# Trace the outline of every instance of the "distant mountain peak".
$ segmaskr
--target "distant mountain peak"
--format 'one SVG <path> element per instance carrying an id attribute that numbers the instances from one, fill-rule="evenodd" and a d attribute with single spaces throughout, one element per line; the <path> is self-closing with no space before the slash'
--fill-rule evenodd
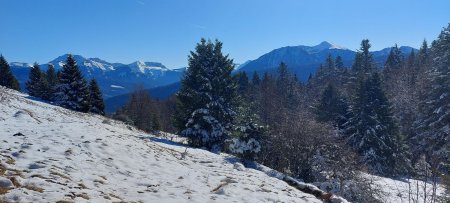
<path id="1" fill-rule="evenodd" d="M 147 71 L 156 70 L 165 71 L 169 69 L 162 64 L 158 62 L 149 62 L 137 61 L 127 65 L 135 72 L 146 73 Z"/>
<path id="2" fill-rule="evenodd" d="M 331 43 L 327 41 L 325 41 L 321 42 L 321 43 L 317 45 L 312 47 L 313 49 L 321 51 L 323 50 L 330 49 L 347 49 L 347 48 L 337 45 Z"/>

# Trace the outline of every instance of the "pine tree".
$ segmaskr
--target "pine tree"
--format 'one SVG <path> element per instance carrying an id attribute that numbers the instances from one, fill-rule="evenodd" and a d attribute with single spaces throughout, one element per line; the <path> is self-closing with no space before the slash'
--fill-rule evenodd
<path id="1" fill-rule="evenodd" d="M 104 108 L 105 108 L 102 94 L 98 85 L 95 79 L 91 79 L 91 80 L 89 84 L 89 92 L 90 98 L 89 96 L 90 109 L 89 111 L 96 114 L 104 115 Z"/>
<path id="2" fill-rule="evenodd" d="M 317 119 L 322 122 L 330 122 L 340 129 L 344 127 L 343 126 L 347 121 L 350 115 L 349 108 L 348 104 L 345 98 L 341 97 L 339 91 L 331 84 L 329 84 L 323 93 L 320 101 L 316 108 Z"/>
<path id="3" fill-rule="evenodd" d="M 58 83 L 58 77 L 53 65 L 54 64 L 48 64 L 48 68 L 45 75 L 48 85 L 47 92 L 48 96 L 48 100 L 52 100 L 53 98 L 54 92 L 55 94 L 56 87 Z"/>
<path id="4" fill-rule="evenodd" d="M 253 86 L 257 86 L 259 85 L 261 80 L 260 79 L 259 74 L 255 71 L 253 74 L 252 80 L 252 84 Z"/>
<path id="5" fill-rule="evenodd" d="M 236 124 L 234 125 L 234 129 L 231 135 L 231 138 L 226 141 L 228 144 L 228 150 L 233 153 L 245 160 L 254 160 L 262 148 L 262 141 L 266 136 L 267 128 L 261 125 L 257 116 L 251 106 L 254 105 L 252 102 L 245 101 L 245 103 L 241 103 L 236 111 L 238 112 L 235 120 Z"/>
<path id="6" fill-rule="evenodd" d="M 391 174 L 403 170 L 399 160 L 403 158 L 403 150 L 404 150 L 396 123 L 394 121 L 390 105 L 381 87 L 381 82 L 379 74 L 375 73 L 366 80 L 361 81 L 357 90 L 356 97 L 352 107 L 352 113 L 353 115 L 345 125 L 345 136 L 349 144 L 355 148 L 362 157 L 365 163 L 368 164 L 373 171 L 382 174 Z"/>
<path id="7" fill-rule="evenodd" d="M 216 40 L 215 44 L 202 38 L 200 43 L 197 44 L 195 52 L 192 51 L 189 57 L 189 66 L 182 80 L 182 87 L 177 95 L 178 103 L 177 105 L 178 109 L 176 120 L 176 124 L 182 135 L 188 138 L 191 145 L 197 147 L 205 147 L 211 150 L 219 150 L 230 134 L 232 129 L 235 112 L 236 85 L 230 74 L 234 68 L 232 60 L 222 54 L 222 43 Z"/>
<path id="8" fill-rule="evenodd" d="M 71 109 L 76 111 L 87 112 L 89 111 L 89 91 L 87 83 L 78 67 L 75 60 L 72 55 L 69 54 L 66 63 L 62 68 L 60 75 L 59 84 L 57 85 L 55 93 L 54 92 L 55 103 L 66 108 Z"/>
<path id="9" fill-rule="evenodd" d="M 450 145 L 450 23 L 447 28 L 443 29 L 438 38 L 433 44 L 431 50 L 433 58 L 432 63 L 432 68 L 429 74 L 432 79 L 431 82 L 431 86 L 427 89 L 426 100 L 420 105 L 421 116 L 418 122 L 418 136 L 414 138 L 422 150 L 427 156 L 427 161 L 435 160 L 432 167 L 436 168 L 443 162 L 447 162 L 450 158 L 448 152 Z M 424 63 L 426 53 L 423 49 L 419 54 L 420 62 L 418 63 Z"/>
<path id="10" fill-rule="evenodd" d="M 9 65 L 5 58 L 4 59 L 3 55 L 0 55 L 0 86 L 2 86 L 19 91 L 20 90 L 20 86 L 19 83 L 12 73 Z"/>
<path id="11" fill-rule="evenodd" d="M 32 96 L 39 98 L 42 98 L 46 87 L 46 80 L 43 74 L 40 69 L 39 65 L 36 63 L 35 62 L 33 66 L 30 70 L 29 79 L 26 83 L 26 88 L 28 92 L 29 95 Z"/>
<path id="12" fill-rule="evenodd" d="M 338 71 L 343 71 L 344 67 L 345 69 L 343 62 L 343 60 L 341 56 L 337 56 L 335 60 L 335 66 Z"/>
<path id="13" fill-rule="evenodd" d="M 243 72 L 241 72 L 236 75 L 237 79 L 238 88 L 238 92 L 242 95 L 247 94 L 247 92 L 249 89 L 249 80 L 245 71 Z"/>

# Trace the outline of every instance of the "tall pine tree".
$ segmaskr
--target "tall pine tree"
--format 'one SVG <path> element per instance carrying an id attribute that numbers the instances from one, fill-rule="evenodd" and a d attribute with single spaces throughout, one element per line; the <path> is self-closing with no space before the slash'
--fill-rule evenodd
<path id="1" fill-rule="evenodd" d="M 87 112 L 89 111 L 89 91 L 87 83 L 78 67 L 75 60 L 73 56 L 69 54 L 66 63 L 62 68 L 60 75 L 60 81 L 58 85 L 54 94 L 55 98 L 55 103 L 66 108 L 71 109 L 76 111 Z"/>
<path id="2" fill-rule="evenodd" d="M 228 56 L 222 54 L 222 43 L 216 40 L 215 43 L 203 39 L 197 45 L 195 51 L 191 51 L 189 58 L 189 66 L 182 80 L 182 86 L 177 96 L 178 102 L 177 106 L 178 108 L 176 124 L 182 135 L 188 138 L 191 145 L 198 147 L 205 147 L 213 150 L 220 149 L 232 130 L 235 111 L 236 84 L 232 78 L 231 73 L 234 67 L 233 62 Z"/>
<path id="3" fill-rule="evenodd" d="M 362 156 L 364 162 L 375 172 L 382 174 L 393 174 L 404 170 L 400 160 L 403 159 L 403 147 L 401 143 L 401 138 L 399 134 L 398 128 L 393 118 L 391 107 L 386 96 L 382 88 L 381 80 L 378 73 L 374 73 L 365 80 L 360 81 L 359 87 L 356 92 L 356 97 L 352 107 L 352 113 L 353 115 L 345 125 L 345 136 L 349 144 L 354 147 L 357 152 Z"/>
<path id="4" fill-rule="evenodd" d="M 18 81 L 14 76 L 12 73 L 9 65 L 5 58 L 4 59 L 3 55 L 0 55 L 0 86 L 3 86 L 12 89 L 16 90 L 20 90 L 20 86 Z"/>
<path id="5" fill-rule="evenodd" d="M 26 83 L 26 88 L 28 92 L 29 95 L 32 96 L 40 98 L 42 98 L 43 94 L 43 93 L 45 90 L 44 83 L 45 77 L 43 77 L 43 75 L 38 64 L 36 63 L 35 62 L 33 66 L 30 70 L 29 76 L 29 80 Z"/>
<path id="6" fill-rule="evenodd" d="M 433 57 L 432 64 L 432 70 L 428 73 L 432 79 L 431 81 L 431 85 L 427 90 L 426 99 L 420 107 L 421 116 L 418 122 L 418 136 L 414 138 L 421 148 L 434 168 L 438 167 L 450 159 L 448 152 L 450 145 L 450 23 L 440 34 L 437 40 L 433 42 L 431 52 Z M 419 56 L 422 58 L 424 54 L 419 51 Z"/>
<path id="7" fill-rule="evenodd" d="M 96 114 L 104 115 L 104 109 L 105 107 L 102 94 L 98 85 L 95 79 L 91 79 L 90 83 L 89 84 L 89 97 L 90 109 L 89 111 Z"/>

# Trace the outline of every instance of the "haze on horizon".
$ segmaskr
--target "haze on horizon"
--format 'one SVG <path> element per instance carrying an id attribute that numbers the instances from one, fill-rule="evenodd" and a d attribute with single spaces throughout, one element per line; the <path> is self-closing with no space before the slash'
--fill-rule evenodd
<path id="1" fill-rule="evenodd" d="M 218 39 L 224 43 L 224 52 L 230 54 L 237 64 L 254 59 L 274 49 L 285 46 L 308 45 L 316 45 L 323 41 L 327 41 L 354 50 L 358 49 L 361 39 L 367 38 L 371 40 L 373 50 L 378 50 L 395 44 L 416 47 L 425 39 L 430 41 L 436 38 L 442 27 L 446 26 L 450 17 L 450 1 L 441 0 L 435 1 L 390 1 L 386 0 L 369 2 L 352 1 L 302 1 L 290 0 L 282 1 L 232 0 L 206 1 L 208 0 L 183 1 L 119 0 L 115 1 L 101 0 L 56 1 L 46 0 L 36 1 L 14 0 L 0 0 L 0 17 L 3 21 L 3 28 L 0 34 L 0 51 L 10 62 L 45 63 L 65 53 L 79 54 L 88 57 L 96 57 L 112 62 L 130 63 L 137 60 L 160 62 L 170 68 L 179 68 L 187 65 L 187 56 L 201 38 Z"/>

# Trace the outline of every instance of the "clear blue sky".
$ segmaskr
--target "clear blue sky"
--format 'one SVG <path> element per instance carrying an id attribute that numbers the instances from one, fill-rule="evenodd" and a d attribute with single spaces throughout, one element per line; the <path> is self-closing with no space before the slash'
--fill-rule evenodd
<path id="1" fill-rule="evenodd" d="M 228 53 L 238 64 L 250 59 L 254 59 L 265 53 L 283 46 L 306 45 L 315 45 L 325 40 L 352 49 L 357 49 L 362 38 L 370 38 L 374 51 L 395 44 L 418 47 L 424 38 L 430 41 L 436 38 L 441 29 L 450 22 L 450 0 L 417 1 L 409 0 L 377 0 L 372 1 L 350 0 L 312 0 L 308 1 L 298 0 L 118 0 L 0 0 L 0 52 L 10 61 L 45 63 L 65 53 L 79 54 L 88 57 L 98 57 L 111 62 L 130 63 L 137 60 L 161 62 L 170 68 L 186 66 L 187 56 L 201 37 L 221 40 L 224 44 L 224 52 Z"/>

